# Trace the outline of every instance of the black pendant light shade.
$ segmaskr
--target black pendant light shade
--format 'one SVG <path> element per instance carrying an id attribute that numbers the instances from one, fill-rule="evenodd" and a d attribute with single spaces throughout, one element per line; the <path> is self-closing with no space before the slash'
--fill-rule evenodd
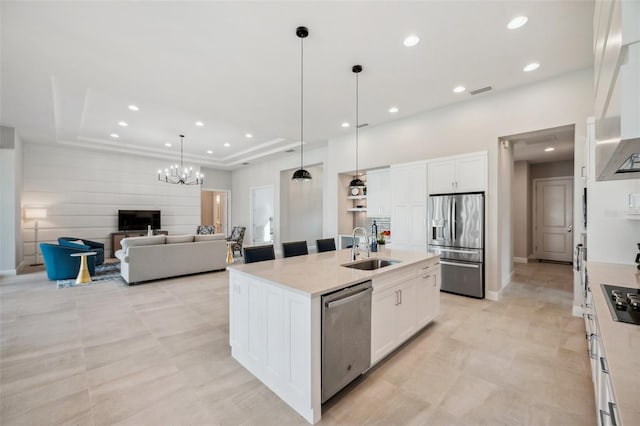
<path id="1" fill-rule="evenodd" d="M 302 168 L 295 171 L 292 177 L 293 180 L 311 180 L 312 178 L 311 174 L 306 170 Z"/>
<path id="2" fill-rule="evenodd" d="M 300 139 L 301 149 L 300 151 L 301 161 L 300 169 L 296 170 L 292 176 L 292 180 L 303 181 L 311 180 L 312 178 L 310 173 L 303 168 L 303 149 L 304 109 L 304 57 L 303 42 L 309 33 L 308 28 L 301 26 L 296 29 L 296 36 L 300 38 L 301 42 L 301 76 L 300 81 L 301 87 L 300 94 L 300 110 L 301 114 L 300 123 L 301 123 L 300 130 Z"/>
<path id="3" fill-rule="evenodd" d="M 354 178 L 350 183 L 349 186 L 354 187 L 362 187 L 366 185 L 358 176 L 359 172 L 358 167 L 358 141 L 359 119 L 359 108 L 358 110 L 359 102 L 359 98 L 358 75 L 363 69 L 361 65 L 353 65 L 352 70 L 356 77 L 356 139 L 356 150 L 355 154 L 356 162 L 356 170 Z"/>

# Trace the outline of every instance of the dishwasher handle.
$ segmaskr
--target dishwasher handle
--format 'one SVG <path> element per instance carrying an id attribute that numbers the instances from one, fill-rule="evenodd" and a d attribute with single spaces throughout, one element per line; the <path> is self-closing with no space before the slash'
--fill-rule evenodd
<path id="1" fill-rule="evenodd" d="M 367 295 L 373 292 L 373 288 L 369 287 L 343 298 L 328 302 L 325 302 L 325 308 L 330 309 L 350 302 L 356 299 Z"/>

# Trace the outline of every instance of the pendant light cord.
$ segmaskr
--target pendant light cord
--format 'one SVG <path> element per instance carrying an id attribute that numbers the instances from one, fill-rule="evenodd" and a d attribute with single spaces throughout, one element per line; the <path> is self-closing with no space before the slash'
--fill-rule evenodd
<path id="1" fill-rule="evenodd" d="M 304 38 L 301 38 L 301 79 L 300 77 L 301 85 L 301 93 L 300 102 L 301 120 L 300 118 L 301 126 L 300 136 L 301 148 L 301 165 L 300 169 L 303 169 L 303 140 L 304 118 L 304 91 L 303 87 L 304 83 L 304 46 Z"/>
<path id="2" fill-rule="evenodd" d="M 182 173 L 184 169 L 183 164 L 183 140 L 184 136 L 182 135 L 180 135 L 181 139 L 181 157 L 180 168 L 180 172 L 178 173 Z"/>
<path id="3" fill-rule="evenodd" d="M 359 170 L 358 165 L 358 150 L 359 116 L 359 78 L 358 80 L 359 75 L 360 74 L 356 73 L 356 174 L 355 178 L 358 179 L 358 174 Z"/>

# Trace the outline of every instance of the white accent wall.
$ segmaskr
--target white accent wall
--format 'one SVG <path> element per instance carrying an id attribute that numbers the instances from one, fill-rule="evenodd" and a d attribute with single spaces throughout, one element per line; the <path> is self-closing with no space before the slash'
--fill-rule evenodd
<path id="1" fill-rule="evenodd" d="M 21 192 L 23 175 L 22 148 L 22 142 L 14 128 L 0 125 L 0 275 L 6 274 L 15 275 L 22 258 L 22 240 L 20 207 L 22 194 Z"/>
<path id="2" fill-rule="evenodd" d="M 109 153 L 53 144 L 48 145 L 24 143 L 24 183 L 22 205 L 28 207 L 41 207 L 47 209 L 47 218 L 40 221 L 39 241 L 55 243 L 58 237 L 65 236 L 84 238 L 105 243 L 105 252 L 108 257 L 111 250 L 109 234 L 118 230 L 118 209 L 161 210 L 161 227 L 171 234 L 194 233 L 200 222 L 200 186 L 172 185 L 157 181 L 157 170 L 165 166 L 166 161 L 124 154 Z M 24 250 L 24 263 L 33 263 L 35 246 L 33 221 L 25 221 L 23 228 Z"/>

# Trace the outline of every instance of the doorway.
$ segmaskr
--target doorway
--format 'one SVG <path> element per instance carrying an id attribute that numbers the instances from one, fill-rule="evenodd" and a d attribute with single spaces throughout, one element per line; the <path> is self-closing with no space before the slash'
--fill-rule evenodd
<path id="1" fill-rule="evenodd" d="M 562 262 L 572 262 L 573 252 L 573 177 L 560 177 L 554 178 L 534 179 L 535 193 L 533 211 L 534 215 L 535 257 L 539 260 L 548 260 Z"/>
<path id="2" fill-rule="evenodd" d="M 230 216 L 229 212 L 230 204 L 230 195 L 229 191 L 203 190 L 201 192 L 201 225 L 211 225 L 215 226 L 215 232 L 229 235 L 229 225 L 228 221 Z"/>
<path id="3" fill-rule="evenodd" d="M 273 244 L 274 240 L 274 188 L 272 184 L 267 186 L 251 187 L 251 236 L 253 245 Z"/>

